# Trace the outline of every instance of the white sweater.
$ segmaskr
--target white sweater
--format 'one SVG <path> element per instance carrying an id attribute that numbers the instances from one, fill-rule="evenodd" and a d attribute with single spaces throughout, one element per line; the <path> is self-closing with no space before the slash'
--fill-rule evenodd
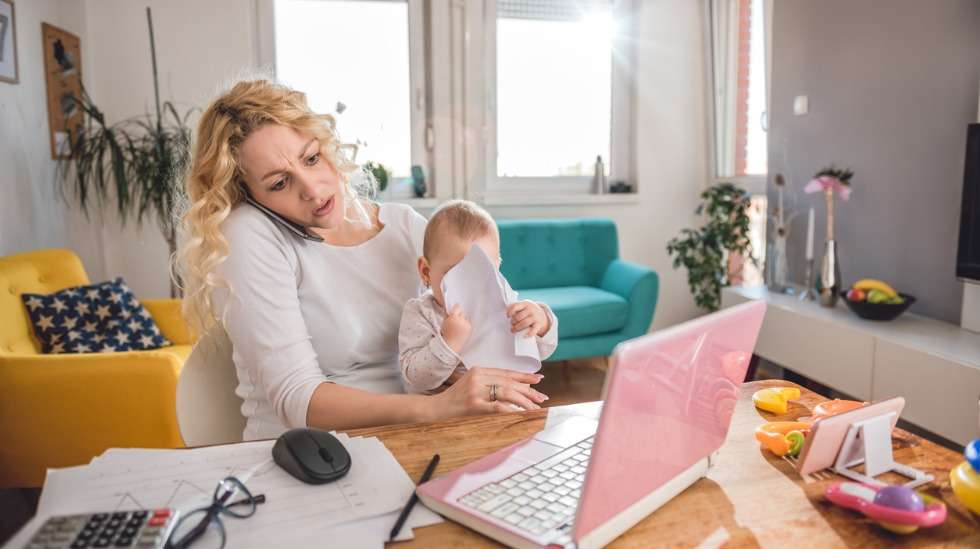
<path id="1" fill-rule="evenodd" d="M 313 391 L 325 381 L 378 393 L 404 393 L 398 365 L 398 327 L 404 303 L 421 292 L 416 263 L 421 253 L 426 220 L 407 205 L 381 203 L 378 216 L 384 227 L 376 236 L 357 246 L 345 247 L 304 240 L 282 228 L 252 206 L 238 205 L 220 227 L 229 244 L 229 256 L 216 270 L 230 285 L 232 290 L 215 289 L 214 308 L 231 341 L 239 383 L 236 392 L 245 401 L 241 409 L 247 421 L 244 440 L 275 437 L 289 428 L 306 426 L 307 411 Z"/>

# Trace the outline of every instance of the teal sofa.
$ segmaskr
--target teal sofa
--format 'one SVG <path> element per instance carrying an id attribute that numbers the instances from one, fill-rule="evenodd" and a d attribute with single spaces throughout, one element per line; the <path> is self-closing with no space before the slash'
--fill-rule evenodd
<path id="1" fill-rule="evenodd" d="M 648 268 L 619 259 L 616 226 L 612 220 L 596 218 L 571 219 L 500 220 L 502 272 L 521 298 L 544 302 L 552 308 L 559 321 L 559 345 L 549 360 L 554 361 L 583 357 L 608 356 L 619 342 L 645 334 L 651 324 L 656 307 L 659 283 L 657 274 Z"/>

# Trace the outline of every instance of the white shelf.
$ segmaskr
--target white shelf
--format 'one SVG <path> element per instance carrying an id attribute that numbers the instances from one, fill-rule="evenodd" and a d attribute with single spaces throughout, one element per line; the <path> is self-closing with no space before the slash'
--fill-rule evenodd
<path id="1" fill-rule="evenodd" d="M 856 398 L 875 401 L 894 396 L 905 396 L 906 406 L 902 418 L 960 444 L 965 444 L 978 436 L 978 399 L 980 395 L 980 335 L 952 324 L 908 313 L 888 322 L 869 321 L 856 317 L 841 301 L 835 308 L 827 308 L 811 301 L 801 301 L 795 296 L 768 292 L 764 287 L 733 287 L 722 290 L 722 303 L 725 308 L 749 300 L 765 300 L 769 307 L 755 351 L 758 355 Z"/>
<path id="2" fill-rule="evenodd" d="M 870 335 L 878 339 L 913 348 L 980 369 L 980 334 L 966 330 L 957 325 L 910 313 L 906 313 L 891 321 L 873 321 L 862 319 L 849 310 L 844 302 L 839 300 L 835 308 L 824 307 L 813 301 L 801 301 L 795 296 L 769 292 L 764 286 L 754 287 L 732 287 L 724 289 L 724 293 L 740 297 L 742 301 L 749 299 L 761 299 L 773 306 L 818 320 L 835 323 Z"/>

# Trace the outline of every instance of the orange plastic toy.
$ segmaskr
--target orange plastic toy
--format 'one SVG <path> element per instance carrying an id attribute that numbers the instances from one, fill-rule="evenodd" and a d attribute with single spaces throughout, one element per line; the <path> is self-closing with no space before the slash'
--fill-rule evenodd
<path id="1" fill-rule="evenodd" d="M 815 406 L 812 412 L 812 420 L 829 417 L 856 409 L 866 405 L 866 402 L 847 400 L 836 399 L 824 402 Z"/>
<path id="2" fill-rule="evenodd" d="M 798 454 L 802 447 L 805 434 L 809 432 L 811 424 L 804 422 L 796 422 L 782 421 L 766 423 L 756 428 L 755 433 L 756 438 L 762 446 L 778 456 L 790 455 L 794 456 Z"/>

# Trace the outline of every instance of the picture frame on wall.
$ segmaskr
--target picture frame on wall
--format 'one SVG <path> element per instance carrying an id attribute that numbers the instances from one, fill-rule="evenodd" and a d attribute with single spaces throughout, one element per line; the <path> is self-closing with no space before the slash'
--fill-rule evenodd
<path id="1" fill-rule="evenodd" d="M 16 48 L 16 20 L 13 0 L 0 0 L 0 82 L 16 84 L 19 82 L 17 53 Z"/>
<path id="2" fill-rule="evenodd" d="M 82 94 L 82 71 L 80 41 L 76 35 L 47 23 L 42 23 L 42 31 L 45 77 L 46 84 L 51 153 L 53 159 L 69 157 L 71 151 L 69 139 L 71 135 L 79 135 L 84 121 L 83 112 L 79 104 Z"/>

